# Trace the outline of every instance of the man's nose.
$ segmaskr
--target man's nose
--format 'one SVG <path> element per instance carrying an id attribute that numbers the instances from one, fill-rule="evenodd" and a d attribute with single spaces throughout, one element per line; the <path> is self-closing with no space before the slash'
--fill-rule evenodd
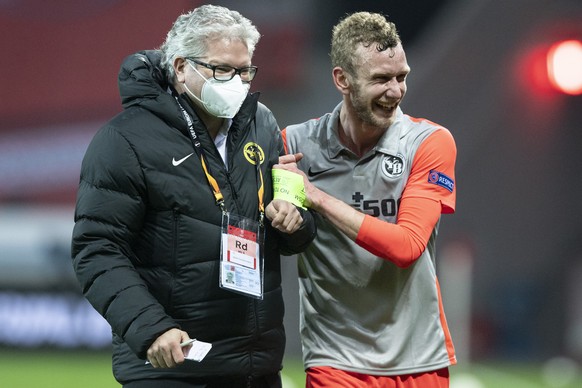
<path id="1" fill-rule="evenodd" d="M 386 84 L 386 89 L 385 94 L 389 97 L 394 98 L 398 98 L 402 97 L 402 90 L 400 86 L 400 84 L 395 78 L 391 78 Z"/>

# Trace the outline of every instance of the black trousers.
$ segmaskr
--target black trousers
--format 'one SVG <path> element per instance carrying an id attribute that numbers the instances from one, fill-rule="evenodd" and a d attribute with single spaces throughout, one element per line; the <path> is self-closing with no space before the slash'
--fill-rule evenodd
<path id="1" fill-rule="evenodd" d="M 184 379 L 151 379 L 137 380 L 123 385 L 123 388 L 282 388 L 280 373 L 266 375 L 257 377 L 251 376 L 223 377 L 200 378 Z"/>

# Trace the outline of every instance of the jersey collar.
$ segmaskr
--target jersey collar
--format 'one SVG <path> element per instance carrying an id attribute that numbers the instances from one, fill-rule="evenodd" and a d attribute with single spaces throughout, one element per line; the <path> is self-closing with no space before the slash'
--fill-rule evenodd
<path id="1" fill-rule="evenodd" d="M 403 121 L 404 115 L 400 107 L 397 108 L 395 121 L 382 136 L 373 150 L 379 152 L 390 155 L 396 155 L 398 152 L 398 146 L 403 126 Z M 336 158 L 342 151 L 348 149 L 339 141 L 338 130 L 340 113 L 343 102 L 340 102 L 334 109 L 331 114 L 327 126 L 327 135 L 329 146 L 329 154 L 330 158 Z"/>

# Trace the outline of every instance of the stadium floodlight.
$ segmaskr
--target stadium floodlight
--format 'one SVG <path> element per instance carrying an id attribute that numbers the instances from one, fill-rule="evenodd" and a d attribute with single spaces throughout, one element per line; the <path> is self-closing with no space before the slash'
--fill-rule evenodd
<path id="1" fill-rule="evenodd" d="M 553 88 L 562 93 L 573 95 L 578 95 L 582 94 L 582 42 L 577 40 L 564 40 L 558 42 L 551 46 L 547 54 L 547 72 L 548 78 Z"/>

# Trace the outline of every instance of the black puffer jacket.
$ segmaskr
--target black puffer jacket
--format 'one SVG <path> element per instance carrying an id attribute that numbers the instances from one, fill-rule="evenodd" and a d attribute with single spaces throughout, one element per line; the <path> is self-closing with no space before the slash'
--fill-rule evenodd
<path id="1" fill-rule="evenodd" d="M 289 254 L 303 250 L 315 236 L 315 226 L 311 214 L 305 211 L 303 227 L 292 236 L 277 232 L 267 224 L 265 249 L 264 298 L 259 300 L 224 290 L 219 287 L 219 264 L 221 215 L 188 132 L 188 128 L 174 97 L 169 94 L 159 67 L 159 52 L 145 51 L 128 57 L 120 70 L 119 83 L 124 110 L 98 131 L 88 148 L 82 166 L 76 209 L 72 248 L 75 270 L 85 296 L 112 326 L 114 347 L 113 362 L 114 376 L 122 383 L 142 378 L 224 375 L 259 375 L 277 372 L 281 367 L 285 341 L 279 252 Z M 258 92 L 249 95 L 233 121 L 227 141 L 228 165 L 227 171 L 213 142 L 185 96 L 180 96 L 181 103 L 191 115 L 211 172 L 218 183 L 229 211 L 258 220 L 257 169 L 244 154 L 250 143 L 257 143 L 264 153 L 264 161 L 261 165 L 265 188 L 265 205 L 272 200 L 271 168 L 284 150 L 278 126 L 271 112 L 258 101 Z M 187 331 L 190 337 L 213 343 L 213 348 L 202 362 L 187 361 L 176 369 L 155 369 L 144 362 L 147 349 L 161 333 L 177 327 Z M 173 162 L 194 153 L 176 166 Z"/>

